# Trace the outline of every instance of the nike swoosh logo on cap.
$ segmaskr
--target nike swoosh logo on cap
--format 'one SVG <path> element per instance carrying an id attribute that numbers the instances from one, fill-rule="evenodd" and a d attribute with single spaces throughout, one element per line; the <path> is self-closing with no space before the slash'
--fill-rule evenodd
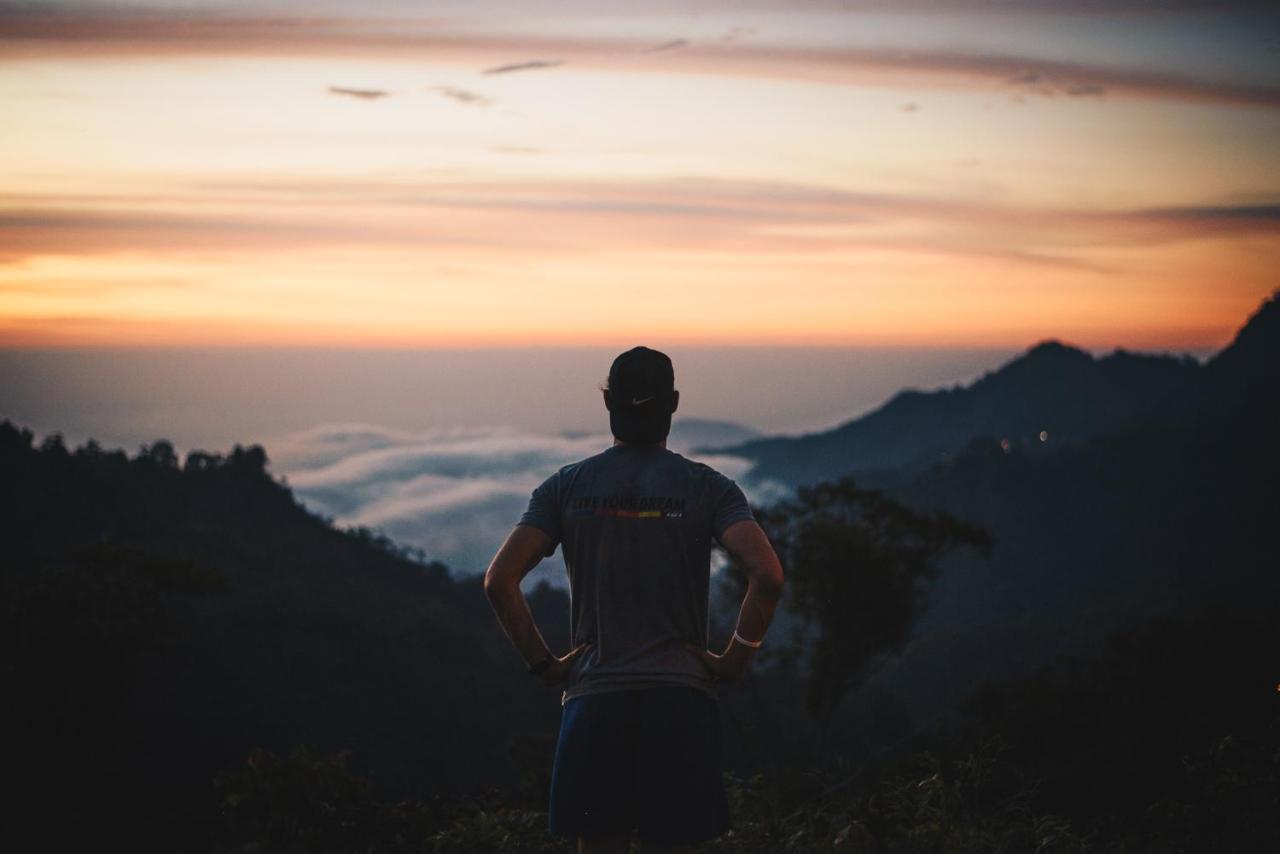
<path id="1" fill-rule="evenodd" d="M 652 396 L 641 399 L 632 398 L 631 405 L 639 405 L 649 401 L 654 398 Z"/>

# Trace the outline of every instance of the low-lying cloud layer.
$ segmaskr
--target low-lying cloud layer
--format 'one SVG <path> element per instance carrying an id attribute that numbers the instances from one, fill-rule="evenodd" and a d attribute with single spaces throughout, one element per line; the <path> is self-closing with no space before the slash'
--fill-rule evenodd
<path id="1" fill-rule="evenodd" d="M 272 444 L 273 465 L 307 507 L 343 526 L 363 526 L 381 531 L 399 543 L 421 548 L 429 558 L 445 562 L 456 575 L 481 573 L 525 508 L 532 490 L 559 467 L 605 450 L 613 440 L 606 434 L 535 434 L 508 428 L 413 433 L 368 425 L 328 425 L 289 436 Z M 685 429 L 673 430 L 672 449 L 689 454 L 688 445 L 735 440 L 752 433 L 740 427 L 693 422 Z M 745 475 L 750 463 L 737 457 L 696 457 L 737 480 Z M 564 584 L 564 566 L 558 554 L 538 567 L 534 576 Z M 742 482 L 753 501 L 762 501 L 777 493 L 775 486 L 758 487 Z"/>

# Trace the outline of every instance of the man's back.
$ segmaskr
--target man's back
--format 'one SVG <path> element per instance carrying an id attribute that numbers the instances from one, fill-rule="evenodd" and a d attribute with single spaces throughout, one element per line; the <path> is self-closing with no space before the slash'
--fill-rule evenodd
<path id="1" fill-rule="evenodd" d="M 715 693 L 708 670 L 687 645 L 705 646 L 708 640 L 709 568 L 712 540 L 735 522 L 754 518 L 742 492 L 732 480 L 713 469 L 660 446 L 619 443 L 592 457 L 564 466 L 535 489 L 521 523 L 539 527 L 561 546 L 571 586 L 571 631 L 574 645 L 589 644 L 589 651 L 575 662 L 561 702 L 583 694 L 666 685 L 684 685 Z"/>
<path id="2" fill-rule="evenodd" d="M 548 830 L 578 840 L 578 851 L 626 852 L 633 833 L 649 848 L 660 843 L 665 851 L 717 837 L 732 825 L 722 779 L 720 712 L 713 683 L 738 680 L 761 644 L 781 592 L 784 572 L 738 485 L 712 468 L 665 449 L 679 397 L 669 356 L 638 346 L 615 358 L 602 396 L 616 444 L 599 454 L 561 468 L 533 491 L 527 509 L 486 570 L 484 590 L 502 626 L 532 673 L 548 685 L 566 685 L 548 808 Z M 520 580 L 561 545 L 570 578 L 573 648 L 562 657 L 549 650 L 520 591 Z M 749 577 L 735 632 L 723 655 L 707 650 L 710 558 L 713 537 L 720 542 Z"/>

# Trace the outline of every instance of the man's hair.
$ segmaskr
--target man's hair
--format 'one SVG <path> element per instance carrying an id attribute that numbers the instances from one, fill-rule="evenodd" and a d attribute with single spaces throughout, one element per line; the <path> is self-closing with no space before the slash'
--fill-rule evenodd
<path id="1" fill-rule="evenodd" d="M 672 416 L 678 404 L 678 393 L 674 387 L 674 373 L 671 361 L 664 353 L 642 346 L 638 346 L 619 355 L 612 364 L 604 394 L 606 406 L 610 414 L 610 425 L 613 435 L 621 441 L 642 444 L 655 444 L 665 439 L 670 430 Z"/>

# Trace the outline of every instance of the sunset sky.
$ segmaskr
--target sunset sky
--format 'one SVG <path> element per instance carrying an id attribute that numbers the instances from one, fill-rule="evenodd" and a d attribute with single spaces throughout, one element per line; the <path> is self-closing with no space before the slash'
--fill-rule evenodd
<path id="1" fill-rule="evenodd" d="M 803 344 L 924 347 L 1018 347 L 1051 336 L 1089 347 L 1201 348 L 1221 345 L 1280 279 L 1280 17 L 1265 4 L 1080 0 L 913 2 L 390 2 L 265 2 L 260 3 L 0 3 L 0 346 L 129 344 L 409 346 Z"/>

